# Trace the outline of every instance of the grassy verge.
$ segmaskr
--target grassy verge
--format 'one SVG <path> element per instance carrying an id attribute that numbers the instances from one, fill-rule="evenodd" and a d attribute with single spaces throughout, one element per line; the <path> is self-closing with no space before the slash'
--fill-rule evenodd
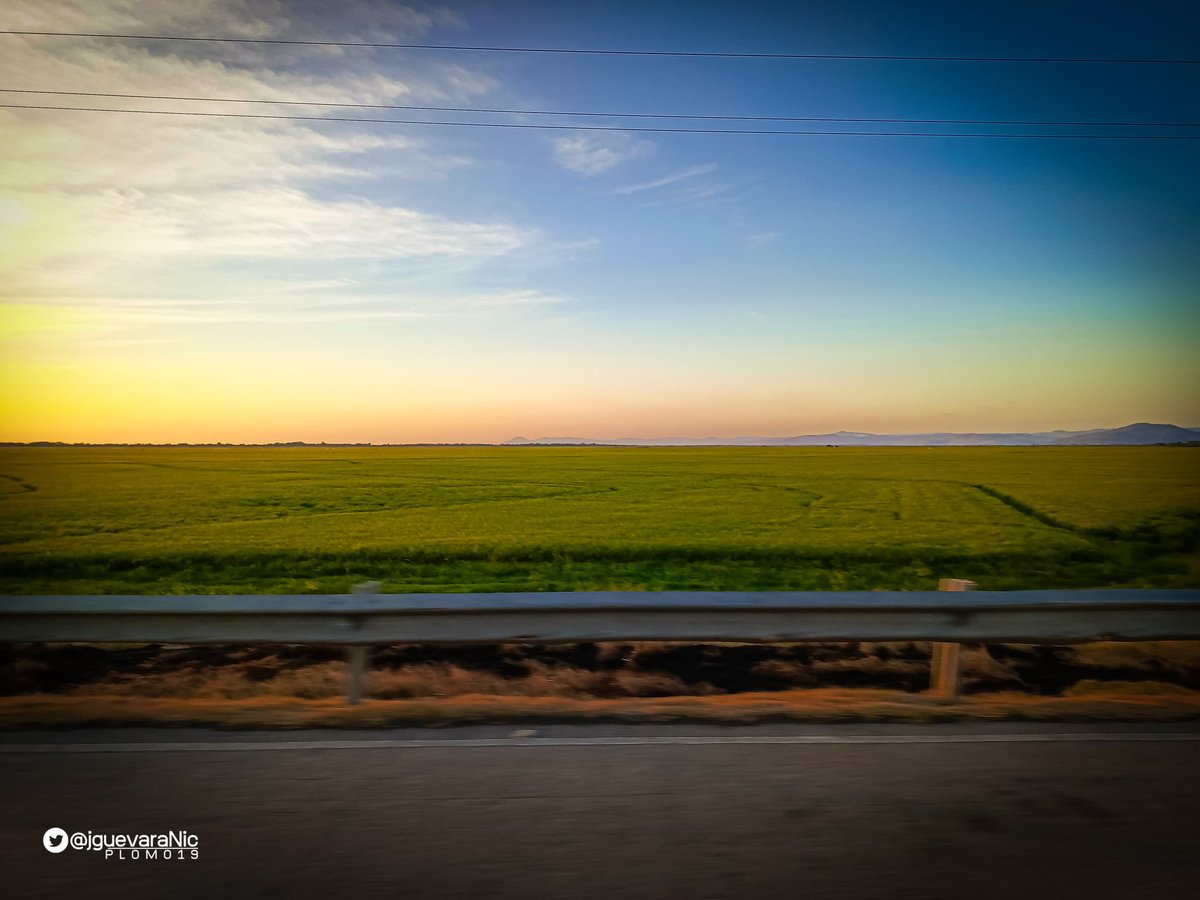
<path id="1" fill-rule="evenodd" d="M 968 578 L 995 590 L 1119 587 L 1200 587 L 1200 568 L 1195 555 L 1161 554 L 1136 545 L 1100 542 L 1094 550 L 1033 554 L 979 554 L 883 552 L 805 553 L 770 551 L 715 551 L 694 549 L 584 553 L 552 550 L 492 553 L 369 552 L 316 554 L 287 551 L 264 553 L 186 553 L 155 555 L 40 556 L 6 558 L 0 581 L 0 593 L 13 594 L 272 594 L 345 593 L 357 582 L 380 579 L 388 593 L 619 590 L 933 590 L 940 577 Z"/>
<path id="2" fill-rule="evenodd" d="M 277 728 L 427 726 L 475 723 L 532 723 L 552 721 L 683 722 L 738 724 L 785 721 L 802 722 L 892 721 L 930 723 L 964 720 L 1147 721 L 1193 720 L 1200 717 L 1200 693 L 1168 684 L 1152 688 L 1146 683 L 1111 683 L 1101 686 L 1088 686 L 1063 697 L 1042 697 L 1012 692 L 970 696 L 949 704 L 897 691 L 858 689 L 819 689 L 697 697 L 588 699 L 467 694 L 453 697 L 398 700 L 369 700 L 350 708 L 337 699 L 307 700 L 295 697 L 265 696 L 236 700 L 39 695 L 0 698 L 0 727 L 8 729 L 137 725 Z"/>
<path id="3" fill-rule="evenodd" d="M 135 724 L 289 727 L 547 720 L 696 721 L 939 721 L 960 718 L 1179 719 L 1200 717 L 1200 642 L 1100 643 L 1070 647 L 1018 645 L 965 646 L 962 655 L 962 698 L 954 703 L 936 702 L 923 693 L 929 682 L 929 646 L 914 642 L 764 645 L 644 642 L 552 645 L 397 645 L 375 649 L 364 705 L 345 707 L 346 664 L 339 649 L 301 646 L 210 647 L 50 645 L 20 647 L 0 663 L 0 728 Z"/>

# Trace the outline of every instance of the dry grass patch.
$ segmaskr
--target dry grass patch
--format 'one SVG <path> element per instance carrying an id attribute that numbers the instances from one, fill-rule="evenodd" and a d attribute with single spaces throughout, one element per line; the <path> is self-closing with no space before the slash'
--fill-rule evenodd
<path id="1" fill-rule="evenodd" d="M 760 645 L 721 643 L 616 642 L 551 645 L 394 645 L 375 648 L 366 687 L 369 698 L 385 701 L 477 695 L 597 700 L 784 693 L 821 688 L 883 690 L 919 695 L 929 684 L 929 646 L 919 642 L 866 642 Z M 196 647 L 144 645 L 114 649 L 84 644 L 27 645 L 0 658 L 0 695 L 59 694 L 69 696 L 238 701 L 262 697 L 293 697 L 305 700 L 339 699 L 345 692 L 346 674 L 343 651 L 336 648 L 285 645 Z M 1095 682 L 1103 693 L 1116 683 L 1170 683 L 1187 690 L 1200 689 L 1200 642 L 1096 643 L 1072 647 L 1001 644 L 962 646 L 962 692 L 975 697 L 1016 690 L 1043 696 L 1063 694 L 1080 682 Z"/>
<path id="2" fill-rule="evenodd" d="M 372 669 L 367 678 L 367 691 L 372 698 L 382 700 L 453 697 L 465 694 L 586 699 L 592 698 L 651 697 L 706 695 L 716 691 L 709 683 L 688 683 L 674 674 L 659 671 L 595 670 L 525 660 L 521 677 L 506 677 L 495 672 L 439 662 L 417 663 L 395 668 Z M 66 688 L 63 693 L 73 696 L 203 700 L 244 700 L 260 697 L 294 697 L 309 700 L 336 698 L 345 695 L 346 665 L 338 660 L 287 668 L 268 658 L 249 667 L 240 665 L 186 666 L 177 671 L 109 675 Z"/>
<path id="3" fill-rule="evenodd" d="M 350 708 L 339 698 L 312 699 L 278 696 L 259 696 L 233 700 L 158 698 L 106 695 L 69 696 L 42 694 L 0 698 L 0 729 L 143 725 L 282 728 L 331 727 L 373 727 L 547 721 L 696 722 L 738 724 L 774 721 L 817 722 L 887 721 L 942 722 L 968 719 L 1002 720 L 1109 721 L 1192 720 L 1200 718 L 1200 693 L 1168 684 L 1152 691 L 1147 683 L 1085 685 L 1063 697 L 1042 697 L 1013 692 L 968 696 L 951 703 L 898 691 L 858 689 L 822 689 L 701 696 L 635 697 L 608 699 L 481 694 L 385 700 L 371 699 Z"/>

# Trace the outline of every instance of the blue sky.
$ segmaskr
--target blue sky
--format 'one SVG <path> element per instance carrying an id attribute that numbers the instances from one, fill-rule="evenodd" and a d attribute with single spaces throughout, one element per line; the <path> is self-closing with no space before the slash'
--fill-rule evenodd
<path id="1" fill-rule="evenodd" d="M 1145 419 L 1200 426 L 1196 340 L 1200 323 L 1200 142 L 852 137 L 519 130 L 0 110 L 5 140 L 0 185 L 4 439 L 227 441 L 499 441 L 515 435 L 778 435 L 830 431 L 1023 430 L 1114 426 Z M 0 85 L 29 89 L 521 109 L 725 115 L 1200 122 L 1200 66 L 764 60 L 455 52 L 0 36 Z M 537 3 L 138 3 L 17 0 L 0 13 L 0 27 L 14 29 L 502 46 L 905 55 L 1191 57 L 1199 20 L 1188 4 L 906 3 L 689 4 Z M 722 123 L 379 111 L 350 115 L 523 123 L 721 127 Z M 246 112 L 280 107 L 8 94 L 5 102 Z M 1126 129 L 996 127 L 991 131 L 1130 132 Z M 316 116 L 346 114 L 309 106 L 291 110 Z M 1154 128 L 1149 133 L 1200 134 L 1200 129 Z M 903 131 L 907 126 L 826 126 Z"/>

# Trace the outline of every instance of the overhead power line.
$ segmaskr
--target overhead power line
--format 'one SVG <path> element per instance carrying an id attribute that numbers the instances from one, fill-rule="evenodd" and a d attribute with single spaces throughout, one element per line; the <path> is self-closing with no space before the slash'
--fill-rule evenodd
<path id="1" fill-rule="evenodd" d="M 46 31 L 0 30 L 0 34 L 21 36 L 103 38 L 108 39 L 337 47 L 504 53 L 597 55 L 606 56 L 679 57 L 746 59 L 935 62 L 1033 63 L 1132 64 L 1158 64 L 1183 65 L 1200 64 L 1200 58 L 1141 58 L 931 55 L 821 54 L 653 50 L 482 46 L 350 41 L 325 41 L 292 39 L 246 38 Z"/>
<path id="2" fill-rule="evenodd" d="M 1152 127 L 1188 128 L 1200 127 L 1200 122 L 1140 122 L 1116 121 L 950 119 L 737 115 L 718 114 L 637 113 L 461 107 L 284 100 L 128 93 L 0 88 L 0 93 L 6 93 L 219 103 L 266 104 L 332 108 L 393 110 L 541 116 L 686 120 L 809 122 L 880 124 L 924 124 L 990 126 Z"/>
<path id="3" fill-rule="evenodd" d="M 333 116 L 321 116 L 170 110 L 156 110 L 43 105 L 0 104 L 0 108 L 63 111 L 262 120 L 301 120 L 305 121 L 474 128 L 523 129 L 574 131 L 756 135 L 892 137 L 922 137 L 1093 140 L 1200 140 L 1200 135 L 1150 134 L 1116 134 L 973 132 L 796 130 L 790 129 L 717 129 L 661 127 L 442 121 Z"/>

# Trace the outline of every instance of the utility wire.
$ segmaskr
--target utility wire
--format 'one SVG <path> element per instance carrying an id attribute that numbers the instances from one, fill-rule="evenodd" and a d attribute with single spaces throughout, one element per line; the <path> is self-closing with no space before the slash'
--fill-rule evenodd
<path id="1" fill-rule="evenodd" d="M 293 120 L 427 126 L 615 132 L 764 135 L 907 137 L 1000 138 L 1090 140 L 1200 140 L 1200 135 L 1148 134 L 1122 134 L 1118 135 L 1038 133 L 869 131 L 718 129 L 630 126 L 613 126 L 409 120 L 354 117 L 215 112 L 209 111 L 156 110 L 13 104 L 0 104 L 0 108 L 198 117 L 269 120 Z"/>
<path id="2" fill-rule="evenodd" d="M 0 34 L 25 36 L 105 38 L 110 39 L 339 47 L 506 53 L 529 53 L 621 56 L 804 60 L 889 61 L 1024 63 L 1145 64 L 1200 65 L 1200 58 L 1142 58 L 973 56 L 759 53 L 649 50 L 479 46 L 375 42 L 250 38 L 228 38 L 170 35 L 119 34 L 109 33 L 8 30 L 0 30 Z"/>
<path id="3" fill-rule="evenodd" d="M 457 107 L 308 101 L 304 100 L 279 100 L 124 93 L 0 88 L 0 93 L 8 93 L 154 100 L 286 105 L 329 108 L 372 109 L 542 116 L 558 116 L 647 119 L 745 121 L 814 122 L 880 124 L 908 124 L 1103 127 L 1156 127 L 1189 128 L 1200 127 L 1200 122 L 1132 122 L 1110 121 L 1020 120 L 942 119 L 788 116 L 747 116 L 743 115 L 620 113 L 610 112 Z"/>

